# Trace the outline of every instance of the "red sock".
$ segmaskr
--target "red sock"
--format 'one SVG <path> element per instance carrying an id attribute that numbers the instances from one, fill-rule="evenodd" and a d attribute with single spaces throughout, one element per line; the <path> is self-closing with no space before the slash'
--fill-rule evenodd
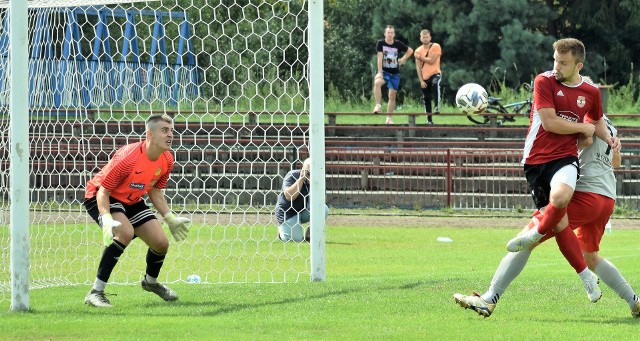
<path id="1" fill-rule="evenodd" d="M 560 250 L 569 263 L 575 269 L 576 273 L 582 272 L 587 266 L 586 262 L 582 254 L 579 241 L 577 237 L 569 226 L 568 226 L 560 232 L 555 235 L 556 242 Z"/>
<path id="2" fill-rule="evenodd" d="M 540 220 L 540 224 L 538 228 L 538 232 L 542 235 L 545 235 L 555 227 L 556 227 L 565 215 L 567 211 L 567 207 L 561 208 L 557 208 L 550 203 L 545 207 L 544 214 Z"/>
<path id="3" fill-rule="evenodd" d="M 542 214 L 539 210 L 535 210 L 532 216 L 526 227 L 527 230 L 531 230 L 532 228 L 537 227 L 540 223 L 540 219 L 542 218 Z"/>

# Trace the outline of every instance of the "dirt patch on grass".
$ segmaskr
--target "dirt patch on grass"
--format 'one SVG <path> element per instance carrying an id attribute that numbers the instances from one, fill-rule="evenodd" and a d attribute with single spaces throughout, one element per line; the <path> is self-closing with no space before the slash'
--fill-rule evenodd
<path id="1" fill-rule="evenodd" d="M 465 228 L 486 227 L 520 229 L 528 223 L 529 217 L 524 215 L 520 216 L 491 214 L 491 216 L 475 216 L 455 215 L 451 216 L 388 214 L 371 215 L 367 214 L 350 214 L 338 213 L 329 215 L 327 225 L 344 227 L 353 226 L 370 226 L 374 227 L 413 228 L 419 227 L 432 228 L 444 227 Z M 273 214 L 245 214 L 241 212 L 238 214 L 193 214 L 189 216 L 195 224 L 231 226 L 246 224 L 253 225 L 278 225 Z M 32 221 L 45 221 L 49 224 L 75 223 L 80 224 L 94 224 L 85 212 L 65 212 L 56 214 L 37 212 L 31 212 Z M 640 219 L 613 218 L 612 223 L 614 229 L 640 229 Z M 6 225 L 10 224 L 7 218 Z"/>
<path id="2" fill-rule="evenodd" d="M 496 216 L 488 217 L 448 216 L 444 217 L 440 216 L 405 216 L 383 215 L 376 216 L 366 215 L 330 215 L 327 225 L 332 226 L 361 226 L 390 227 L 399 228 L 406 227 L 410 228 L 421 227 L 429 228 L 440 227 L 471 228 L 480 227 L 485 228 L 489 227 L 500 228 L 514 228 L 519 229 L 523 227 L 527 224 L 529 219 L 526 217 L 500 217 Z M 640 224 L 637 219 L 614 219 L 612 221 L 612 225 L 614 229 L 638 229 Z"/>

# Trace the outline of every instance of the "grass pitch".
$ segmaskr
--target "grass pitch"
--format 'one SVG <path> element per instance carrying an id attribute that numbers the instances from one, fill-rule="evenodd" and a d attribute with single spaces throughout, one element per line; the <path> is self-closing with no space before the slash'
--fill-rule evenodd
<path id="1" fill-rule="evenodd" d="M 31 290 L 31 311 L 27 313 L 10 313 L 4 304 L 0 316 L 0 340 L 77 340 L 92 339 L 115 340 L 426 340 L 588 340 L 630 340 L 636 338 L 640 320 L 632 318 L 626 303 L 607 287 L 602 284 L 603 298 L 596 304 L 590 303 L 577 276 L 551 241 L 535 250 L 522 274 L 512 284 L 489 319 L 453 304 L 452 293 L 469 293 L 472 289 L 482 293 L 488 286 L 495 269 L 506 250 L 505 243 L 518 229 L 499 229 L 483 226 L 472 228 L 387 228 L 382 217 L 379 226 L 331 226 L 327 232 L 327 281 L 322 283 L 264 284 L 205 285 L 201 284 L 171 284 L 180 295 L 179 302 L 167 303 L 135 286 L 110 285 L 106 290 L 117 295 L 109 297 L 115 308 L 99 309 L 83 305 L 83 298 L 89 288 L 82 286 Z M 615 230 L 603 238 L 601 253 L 616 265 L 635 289 L 640 288 L 639 248 L 640 230 Z M 438 242 L 437 237 L 450 237 L 453 243 Z"/>

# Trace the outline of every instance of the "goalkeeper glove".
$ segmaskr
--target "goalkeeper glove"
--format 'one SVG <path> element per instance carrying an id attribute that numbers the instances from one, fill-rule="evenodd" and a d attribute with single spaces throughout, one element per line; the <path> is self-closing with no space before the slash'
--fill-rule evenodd
<path id="1" fill-rule="evenodd" d="M 120 222 L 113 219 L 111 213 L 107 213 L 99 216 L 99 225 L 102 229 L 103 235 L 103 243 L 105 247 L 109 246 L 113 242 L 114 234 L 113 229 L 121 226 Z"/>
<path id="2" fill-rule="evenodd" d="M 176 216 L 171 211 L 164 216 L 164 219 L 167 224 L 172 235 L 176 241 L 180 241 L 186 238 L 189 230 L 187 226 L 190 222 L 190 219 L 184 217 L 180 217 Z"/>

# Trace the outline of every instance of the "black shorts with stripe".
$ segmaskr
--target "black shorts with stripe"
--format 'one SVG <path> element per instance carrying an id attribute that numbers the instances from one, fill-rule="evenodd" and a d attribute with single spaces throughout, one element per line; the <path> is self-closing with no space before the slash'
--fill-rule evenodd
<path id="1" fill-rule="evenodd" d="M 119 212 L 125 214 L 132 226 L 135 228 L 142 225 L 146 222 L 157 218 L 156 216 L 145 203 L 143 200 L 131 205 L 126 204 L 110 196 L 110 213 Z M 99 213 L 96 196 L 84 200 L 84 205 L 88 213 L 95 222 L 98 223 Z"/>
<path id="2" fill-rule="evenodd" d="M 551 181 L 556 172 L 568 165 L 573 165 L 577 169 L 578 179 L 580 175 L 579 161 L 577 157 L 573 156 L 569 156 L 541 164 L 531 165 L 525 164 L 524 167 L 525 174 L 533 201 L 538 209 L 545 207 L 549 204 L 550 188 Z"/>

